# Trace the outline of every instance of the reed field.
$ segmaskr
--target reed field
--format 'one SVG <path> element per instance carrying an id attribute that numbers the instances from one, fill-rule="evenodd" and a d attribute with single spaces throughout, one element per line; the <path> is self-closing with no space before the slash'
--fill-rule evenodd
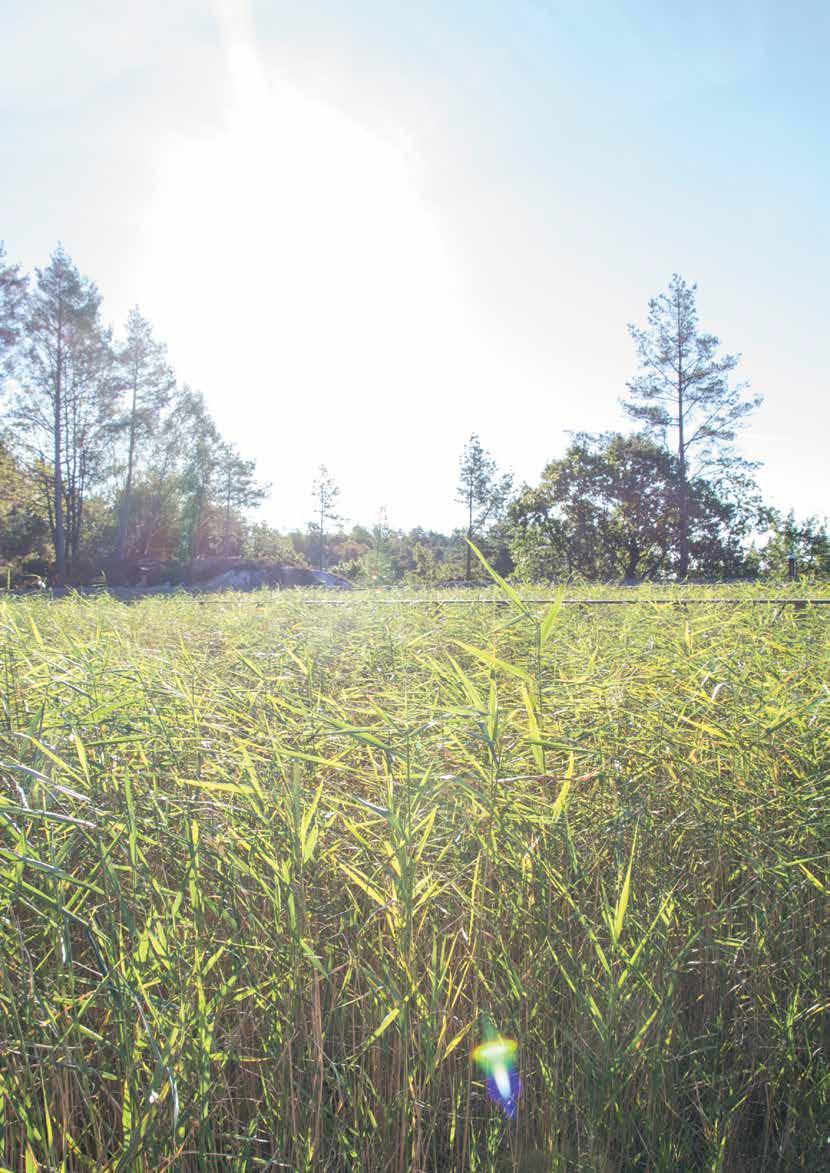
<path id="1" fill-rule="evenodd" d="M 718 588 L 739 602 L 680 606 L 706 589 L 591 590 L 590 595 L 638 600 L 622 607 L 529 602 L 500 583 L 477 597 L 293 592 L 142 599 L 128 606 L 108 597 L 0 600 L 0 1168 L 7 1170 L 312 1170 L 757 1171 L 830 1169 L 830 690 L 830 607 L 758 603 L 761 587 Z M 471 1055 L 488 1019 L 516 1044 L 523 1090 L 512 1120 L 490 1101 Z"/>

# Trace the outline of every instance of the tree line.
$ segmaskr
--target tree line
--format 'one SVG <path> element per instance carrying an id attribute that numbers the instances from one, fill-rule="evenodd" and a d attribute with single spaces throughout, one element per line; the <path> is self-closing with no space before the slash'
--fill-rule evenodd
<path id="1" fill-rule="evenodd" d="M 257 477 L 255 465 L 222 437 L 199 392 L 176 380 L 164 345 L 136 306 L 118 336 L 103 322 L 100 294 L 59 244 L 45 267 L 28 276 L 8 260 L 0 243 L 0 559 L 7 577 L 36 570 L 56 582 L 79 581 L 123 563 L 147 560 L 184 564 L 205 556 L 243 557 L 336 570 L 359 582 L 470 580 L 474 573 L 468 539 L 482 546 L 500 571 L 529 579 L 731 578 L 783 573 L 790 555 L 807 574 L 830 572 L 827 526 L 814 517 L 801 521 L 765 506 L 754 479 L 754 467 L 735 448 L 739 429 L 760 400 L 733 378 L 740 356 L 721 353 L 719 339 L 699 329 L 695 288 L 678 275 L 649 305 L 646 326 L 629 326 L 638 365 L 621 403 L 637 429 L 631 433 L 573 434 L 564 456 L 548 463 L 537 486 L 516 486 L 473 433 L 461 453 L 457 494 L 460 527 L 451 534 L 394 530 L 381 512 L 375 525 L 344 528 L 336 509 L 339 488 L 326 466 L 320 466 L 312 487 L 313 517 L 305 529 L 283 534 L 251 515 L 269 491 Z"/>
<path id="2" fill-rule="evenodd" d="M 204 553 L 239 553 L 246 532 L 243 511 L 263 501 L 267 488 L 256 481 L 255 466 L 222 437 L 199 392 L 177 382 L 163 346 L 138 308 L 131 309 L 120 338 L 101 319 L 101 296 L 60 245 L 31 281 L 9 262 L 0 246 L 0 368 L 6 384 L 0 410 L 0 561 L 49 559 L 58 582 L 102 559 L 189 559 Z"/>

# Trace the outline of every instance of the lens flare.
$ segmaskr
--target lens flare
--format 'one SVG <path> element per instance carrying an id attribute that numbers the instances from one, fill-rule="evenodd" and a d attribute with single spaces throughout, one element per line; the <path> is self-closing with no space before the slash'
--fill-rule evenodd
<path id="1" fill-rule="evenodd" d="M 486 1085 L 488 1094 L 493 1101 L 499 1104 L 509 1118 L 514 1117 L 521 1088 L 521 1083 L 516 1062 L 517 1042 L 497 1036 L 487 1040 L 473 1050 L 473 1059 L 482 1069 L 486 1076 Z"/>

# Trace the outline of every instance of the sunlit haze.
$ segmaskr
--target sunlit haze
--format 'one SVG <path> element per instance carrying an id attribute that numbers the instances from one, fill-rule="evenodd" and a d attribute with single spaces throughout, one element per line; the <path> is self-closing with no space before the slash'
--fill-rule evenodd
<path id="1" fill-rule="evenodd" d="M 644 322 L 648 298 L 664 289 L 673 270 L 698 283 L 701 325 L 743 356 L 738 374 L 766 399 L 741 442 L 746 456 L 765 462 L 758 479 L 772 503 L 804 513 L 826 514 L 828 235 L 826 211 L 828 86 L 823 58 L 830 22 L 826 5 L 719 4 L 607 3 L 424 4 L 235 2 L 122 5 L 9 0 L 0 11 L 0 133 L 4 142 L 0 232 L 11 258 L 42 267 L 58 239 L 103 292 L 105 317 L 119 327 L 136 301 L 168 345 L 179 380 L 201 389 L 220 427 L 274 486 L 262 515 L 282 527 L 306 525 L 315 466 L 325 463 L 341 486 L 340 510 L 351 521 L 371 522 L 384 505 L 393 526 L 451 528 L 462 520 L 453 501 L 459 452 L 472 430 L 518 480 L 533 481 L 567 443 L 566 431 L 623 427 L 618 400 L 636 366 L 626 322 Z"/>

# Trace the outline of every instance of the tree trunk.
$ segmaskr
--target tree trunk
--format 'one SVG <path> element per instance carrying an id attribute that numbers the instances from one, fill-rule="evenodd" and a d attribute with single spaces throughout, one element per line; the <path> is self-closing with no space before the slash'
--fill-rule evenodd
<path id="1" fill-rule="evenodd" d="M 320 537 L 319 560 L 319 569 L 322 573 L 324 569 L 324 525 L 325 515 L 323 510 L 321 508 L 320 517 Z"/>
<path id="2" fill-rule="evenodd" d="M 127 529 L 131 507 L 131 496 L 133 473 L 135 438 L 136 404 L 137 388 L 134 380 L 132 392 L 127 474 L 119 517 L 116 552 L 119 560 L 123 560 L 125 556 Z"/>
<path id="3" fill-rule="evenodd" d="M 688 529 L 688 490 L 685 475 L 685 469 L 681 468 L 681 487 L 680 510 L 679 541 L 679 578 L 684 579 L 688 576 L 689 558 Z"/>
<path id="4" fill-rule="evenodd" d="M 471 562 L 472 552 L 470 544 L 473 535 L 472 512 L 473 507 L 472 498 L 472 490 L 469 497 L 469 507 L 467 536 L 466 557 L 465 580 L 470 582 L 472 564 Z"/>
<path id="5" fill-rule="evenodd" d="M 634 581 L 637 577 L 637 572 L 640 560 L 640 552 L 636 537 L 632 535 L 629 539 L 625 572 L 625 579 L 627 582 Z"/>
<path id="6" fill-rule="evenodd" d="M 689 561 L 688 538 L 688 494 L 684 424 L 684 379 L 682 349 L 682 335 L 680 315 L 680 307 L 678 301 L 677 328 L 677 339 L 678 365 L 677 369 L 678 389 L 678 453 L 680 478 L 679 525 L 679 562 L 678 573 L 681 580 L 687 578 Z"/>
<path id="7" fill-rule="evenodd" d="M 62 312 L 59 310 L 54 411 L 54 541 L 57 577 L 62 581 L 66 576 L 66 554 L 63 503 L 62 465 L 62 369 L 63 357 L 61 333 L 62 329 Z"/>
<path id="8" fill-rule="evenodd" d="M 223 556 L 227 557 L 229 552 L 230 526 L 231 500 L 231 479 L 229 473 L 227 484 L 225 517 L 223 537 Z"/>
<path id="9" fill-rule="evenodd" d="M 192 527 L 189 543 L 189 554 L 191 563 L 196 556 L 196 545 L 197 533 L 201 520 L 203 504 L 203 493 L 200 491 L 197 495 Z"/>
<path id="10" fill-rule="evenodd" d="M 70 563 L 74 563 L 78 560 L 79 554 L 80 534 L 82 530 L 83 510 L 84 503 L 83 488 L 82 484 L 77 501 L 76 510 L 75 524 L 73 528 L 71 543 L 71 554 Z"/>

